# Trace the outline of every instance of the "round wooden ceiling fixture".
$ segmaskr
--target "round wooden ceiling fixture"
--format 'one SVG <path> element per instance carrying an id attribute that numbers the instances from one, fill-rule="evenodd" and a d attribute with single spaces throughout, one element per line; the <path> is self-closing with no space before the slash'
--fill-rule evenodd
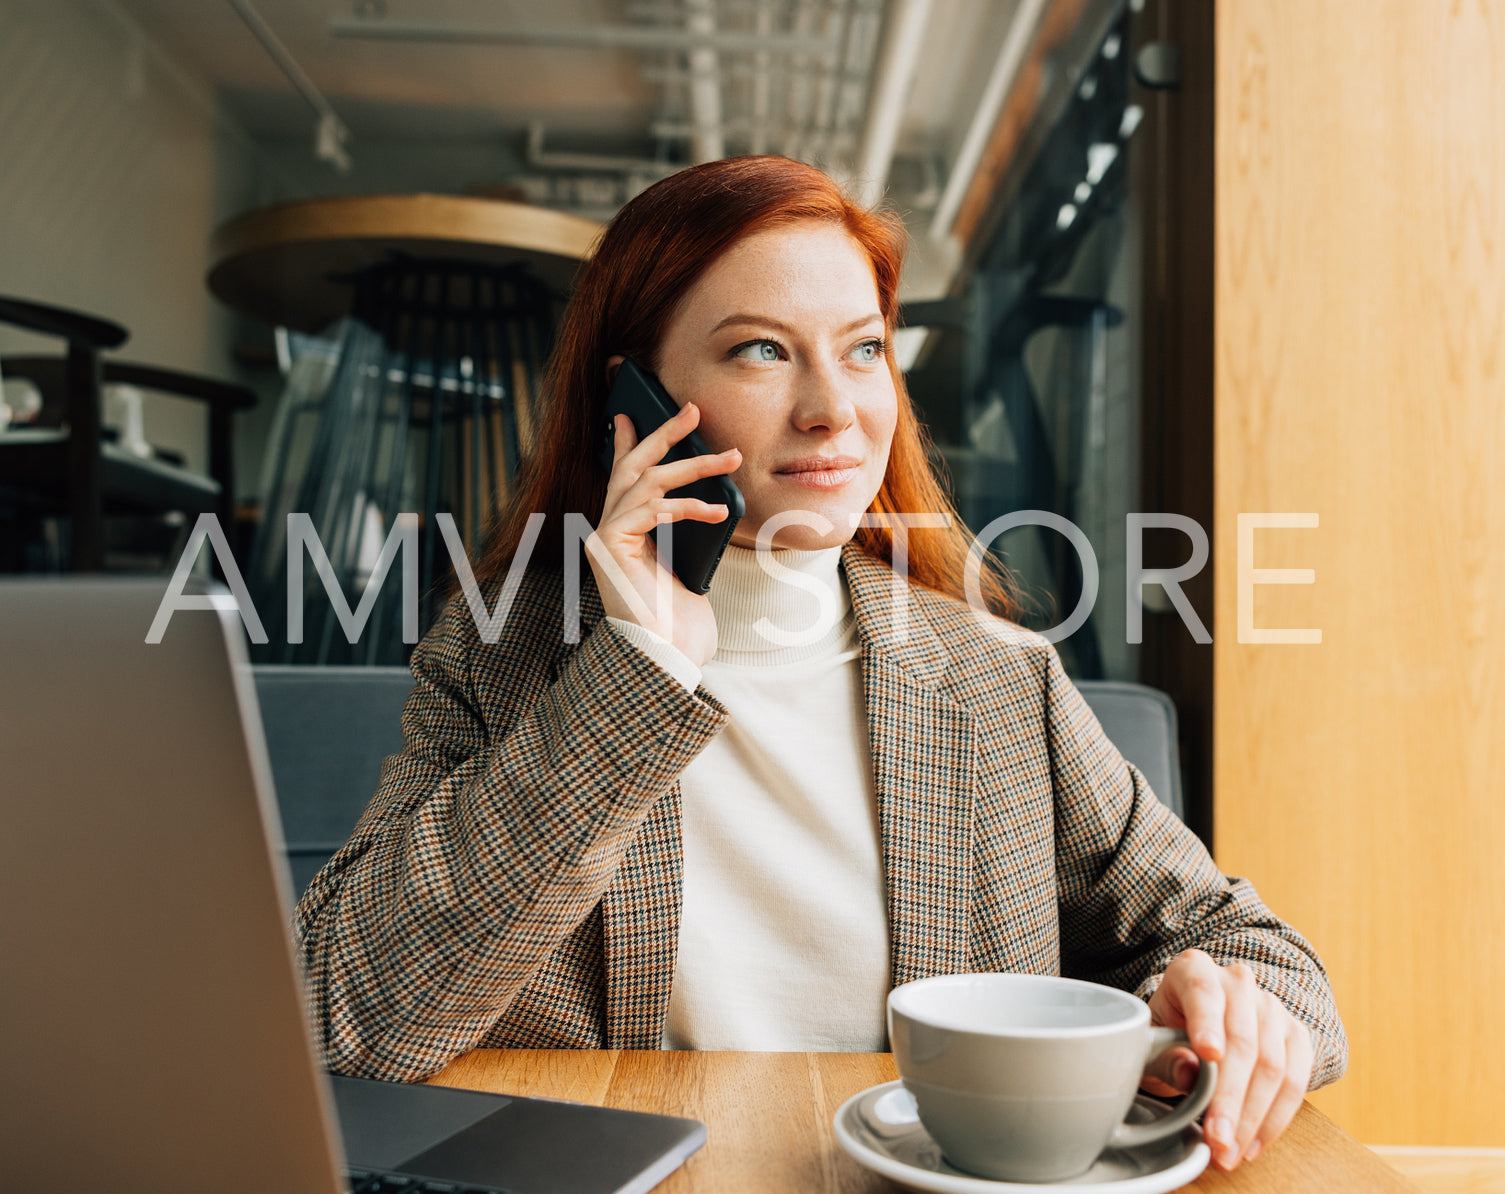
<path id="1" fill-rule="evenodd" d="M 235 217 L 216 231 L 208 286 L 214 295 L 236 310 L 267 322 L 314 333 L 349 311 L 354 293 L 350 278 L 369 267 L 401 257 L 496 266 L 522 265 L 560 294 L 568 293 L 580 264 L 590 256 L 603 225 L 582 218 L 509 201 L 428 194 L 337 197 L 278 204 Z"/>

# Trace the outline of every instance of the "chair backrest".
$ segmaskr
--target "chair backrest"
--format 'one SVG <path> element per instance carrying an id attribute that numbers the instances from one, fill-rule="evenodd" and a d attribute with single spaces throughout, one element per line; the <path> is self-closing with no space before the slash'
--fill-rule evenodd
<path id="1" fill-rule="evenodd" d="M 1125 758 L 1141 770 L 1158 798 L 1180 818 L 1185 818 L 1178 749 L 1178 731 L 1175 705 L 1167 694 L 1151 687 L 1124 681 L 1076 681 L 1076 686 L 1094 712 L 1107 736 Z"/>
<path id="2" fill-rule="evenodd" d="M 23 493 L 69 518 L 69 563 L 75 572 L 99 572 L 106 568 L 105 513 L 216 512 L 222 528 L 229 529 L 234 523 L 235 496 L 232 441 L 234 412 L 255 404 L 256 394 L 249 389 L 175 371 L 101 360 L 101 351 L 120 347 L 130 336 L 123 326 L 93 315 L 0 295 L 0 322 L 66 340 L 67 357 L 9 357 L 0 364 L 0 372 L 30 379 L 44 395 L 39 427 L 68 428 L 66 437 L 50 442 L 5 443 L 6 460 L 0 470 L 24 481 Z M 112 381 L 198 400 L 209 405 L 209 461 L 213 483 L 158 460 L 145 460 L 103 445 L 101 382 Z"/>
<path id="3" fill-rule="evenodd" d="M 381 765 L 385 757 L 402 750 L 400 715 L 414 682 L 406 667 L 369 667 L 256 665 L 253 670 L 295 890 L 300 894 L 320 867 L 345 841 L 376 790 Z"/>
<path id="4" fill-rule="evenodd" d="M 295 888 L 299 894 L 326 860 L 343 844 L 375 792 L 382 761 L 402 748 L 400 714 L 414 682 L 409 670 L 401 667 L 363 667 L 258 665 L 253 668 Z M 1077 686 L 1116 748 L 1143 772 L 1159 799 L 1184 820 L 1174 704 L 1166 694 L 1144 685 L 1110 681 L 1078 681 Z"/>

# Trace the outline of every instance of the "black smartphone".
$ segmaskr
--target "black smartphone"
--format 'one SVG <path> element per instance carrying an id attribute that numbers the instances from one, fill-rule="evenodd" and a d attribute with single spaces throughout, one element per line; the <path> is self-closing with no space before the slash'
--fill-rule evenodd
<path id="1" fill-rule="evenodd" d="M 740 518 L 746 513 L 743 495 L 726 474 L 716 474 L 667 492 L 667 498 L 693 497 L 712 504 L 726 504 L 728 517 L 716 524 L 685 519 L 673 522 L 670 559 L 674 573 L 689 590 L 701 594 L 707 593 L 716 568 Z M 626 414 L 631 420 L 639 443 L 680 410 L 657 379 L 630 359 L 624 359 L 616 374 L 605 408 L 598 458 L 608 476 L 613 466 L 615 451 L 613 425 L 616 414 Z M 672 446 L 659 463 L 669 463 L 702 455 L 715 455 L 694 430 Z M 662 554 L 660 527 L 651 532 L 656 547 Z"/>

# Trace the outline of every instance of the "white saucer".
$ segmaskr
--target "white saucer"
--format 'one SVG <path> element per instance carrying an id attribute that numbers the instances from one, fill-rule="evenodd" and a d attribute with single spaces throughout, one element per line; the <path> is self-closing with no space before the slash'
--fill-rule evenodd
<path id="1" fill-rule="evenodd" d="M 1198 1127 L 1189 1126 L 1176 1136 L 1131 1150 L 1107 1150 L 1089 1170 L 1071 1179 L 1047 1183 L 1016 1183 L 979 1177 L 952 1167 L 918 1119 L 913 1098 L 900 1080 L 871 1087 L 845 1102 L 834 1116 L 834 1130 L 840 1145 L 859 1163 L 909 1189 L 940 1194 L 1071 1194 L 1077 1190 L 1098 1194 L 1163 1194 L 1192 1182 L 1209 1165 L 1210 1152 Z M 1163 1114 L 1166 1105 L 1138 1094 L 1126 1122 L 1146 1122 Z"/>

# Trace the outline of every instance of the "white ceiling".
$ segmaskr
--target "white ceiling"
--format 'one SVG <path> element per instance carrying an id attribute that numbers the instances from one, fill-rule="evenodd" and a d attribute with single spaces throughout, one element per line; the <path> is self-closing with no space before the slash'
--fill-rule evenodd
<path id="1" fill-rule="evenodd" d="M 601 152 L 684 153 L 683 146 L 653 142 L 648 129 L 673 114 L 685 121 L 685 85 L 645 79 L 645 71 L 684 70 L 684 53 L 440 42 L 368 40 L 331 35 L 327 22 L 373 11 L 373 0 L 253 0 L 255 7 L 353 133 L 354 154 L 363 140 L 457 141 L 509 133 L 518 136 L 533 122 L 543 121 L 550 146 Z M 310 138 L 314 115 L 226 0 L 116 0 L 161 45 L 218 89 L 237 120 L 259 140 Z M 934 0 L 898 141 L 901 156 L 946 158 L 955 149 L 1007 33 L 1018 0 Z M 410 20 L 503 28 L 683 25 L 683 0 L 388 0 L 378 8 L 390 22 Z M 750 114 L 752 53 L 720 53 L 724 113 L 733 123 L 726 151 L 743 153 L 750 147 L 734 122 Z M 786 118 L 796 87 L 818 77 L 821 63 L 780 53 L 769 63 L 775 119 Z M 871 10 L 869 42 L 875 50 L 885 0 L 805 0 L 806 21 L 818 29 L 828 20 Z M 718 30 L 753 29 L 759 0 L 705 0 L 713 5 Z M 764 0 L 773 35 L 784 36 L 798 20 L 799 0 Z M 783 150 L 789 129 L 775 127 L 768 149 Z M 855 86 L 856 111 L 847 115 L 859 126 L 866 95 Z M 871 56 L 858 69 L 871 73 Z"/>
<path id="2" fill-rule="evenodd" d="M 327 31 L 328 18 L 352 16 L 349 0 L 253 0 L 257 10 L 357 138 L 461 140 L 542 119 L 582 134 L 597 129 L 614 138 L 644 128 L 657 91 L 641 78 L 639 55 L 618 51 L 543 49 L 523 46 L 405 43 L 334 37 Z M 311 112 L 227 0 L 117 0 L 168 51 L 222 91 L 242 125 L 258 138 L 281 139 L 303 136 L 312 124 Z M 623 22 L 623 3 L 615 0 L 396 0 L 387 6 L 391 19 L 417 18 L 494 25 L 516 23 L 584 26 Z"/>

